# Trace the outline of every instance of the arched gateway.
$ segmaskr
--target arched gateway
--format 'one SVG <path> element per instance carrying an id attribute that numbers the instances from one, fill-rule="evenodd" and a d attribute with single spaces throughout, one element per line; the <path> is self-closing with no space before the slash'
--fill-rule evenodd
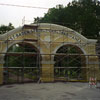
<path id="1" fill-rule="evenodd" d="M 86 81 L 90 78 L 88 77 L 96 76 L 99 81 L 100 79 L 98 73 L 99 67 L 98 62 L 98 58 L 96 54 L 95 48 L 96 40 L 86 38 L 75 31 L 66 27 L 61 26 L 59 25 L 42 23 L 40 24 L 25 25 L 23 26 L 15 29 L 8 32 L 3 35 L 0 35 L 0 84 L 3 84 L 3 82 L 8 82 L 9 84 L 9 81 L 16 82 L 24 82 L 28 80 L 31 81 L 37 80 L 41 79 L 41 81 L 46 82 L 51 82 L 59 80 L 73 81 Z"/>

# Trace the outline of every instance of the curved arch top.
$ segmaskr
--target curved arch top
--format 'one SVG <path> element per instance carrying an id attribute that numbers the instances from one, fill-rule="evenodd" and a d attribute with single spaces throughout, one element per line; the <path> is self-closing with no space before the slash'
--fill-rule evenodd
<path id="1" fill-rule="evenodd" d="M 27 26 L 31 26 L 31 29 L 35 30 L 34 29 L 34 27 L 38 26 L 37 27 L 37 30 L 41 29 L 42 30 L 46 30 L 52 33 L 53 32 L 61 33 L 63 35 L 68 35 L 68 33 L 70 38 L 71 36 L 72 35 L 74 39 L 76 38 L 81 40 L 82 41 L 86 42 L 90 42 L 94 43 L 98 41 L 93 39 L 88 39 L 79 33 L 67 27 L 59 25 L 47 23 L 39 23 L 37 24 L 31 24 Z M 0 38 L 1 40 L 7 38 L 7 36 L 10 36 L 15 34 L 18 33 L 22 32 L 25 28 L 23 27 L 26 25 L 19 27 L 8 32 L 2 35 L 0 35 Z M 33 26 L 33 29 L 32 27 Z"/>

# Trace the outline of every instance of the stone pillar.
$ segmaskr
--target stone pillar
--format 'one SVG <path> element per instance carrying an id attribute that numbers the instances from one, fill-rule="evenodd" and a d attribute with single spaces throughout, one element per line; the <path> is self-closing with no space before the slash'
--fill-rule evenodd
<path id="1" fill-rule="evenodd" d="M 0 85 L 3 84 L 3 62 L 4 64 L 3 58 L 4 57 L 0 56 Z"/>
<path id="2" fill-rule="evenodd" d="M 44 82 L 53 82 L 54 80 L 54 62 L 52 61 L 42 61 L 42 72 L 41 81 Z"/>
<path id="3" fill-rule="evenodd" d="M 0 64 L 0 85 L 3 84 L 3 70 L 2 66 L 4 65 Z"/>
<path id="4" fill-rule="evenodd" d="M 88 80 L 90 77 L 94 77 L 98 79 L 96 80 L 100 80 L 99 71 L 99 64 L 98 57 L 96 56 L 89 56 L 88 59 L 88 63 L 89 71 L 87 77 L 88 75 Z"/>

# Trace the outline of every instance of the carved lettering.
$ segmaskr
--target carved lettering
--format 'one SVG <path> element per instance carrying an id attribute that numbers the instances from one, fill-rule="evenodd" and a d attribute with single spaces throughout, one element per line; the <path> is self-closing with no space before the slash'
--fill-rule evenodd
<path id="1" fill-rule="evenodd" d="M 31 34 L 34 32 L 41 32 L 39 33 L 44 32 L 52 32 L 54 35 L 54 33 L 59 34 L 66 35 L 66 36 L 75 40 L 79 42 L 81 42 L 81 41 L 80 37 L 78 37 L 72 34 L 72 32 L 68 33 L 68 31 L 61 30 L 57 30 L 45 29 L 40 29 L 36 30 L 34 29 L 30 29 L 32 30 L 23 31 L 25 32 L 20 32 L 16 34 L 12 35 L 7 39 L 9 40 L 13 40 L 19 37 L 24 35 Z M 6 41 L 5 42 L 6 44 Z"/>

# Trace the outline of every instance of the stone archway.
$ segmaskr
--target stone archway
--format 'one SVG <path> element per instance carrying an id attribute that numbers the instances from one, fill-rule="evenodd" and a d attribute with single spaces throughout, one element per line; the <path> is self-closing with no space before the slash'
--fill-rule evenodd
<path id="1" fill-rule="evenodd" d="M 16 44 L 10 45 L 4 56 L 4 63 L 5 61 L 3 68 L 3 73 L 4 77 L 3 78 L 3 82 L 4 84 L 13 83 L 28 82 L 33 82 L 39 80 L 40 74 L 40 64 L 41 58 L 39 58 L 39 50 L 33 45 L 29 43 L 25 42 L 17 42 Z"/>
<path id="2" fill-rule="evenodd" d="M 87 79 L 86 74 L 86 56 L 85 58 L 84 53 L 78 46 L 71 44 L 67 44 L 62 46 L 56 51 L 56 54 L 54 58 L 55 63 L 54 66 L 54 72 L 55 80 L 61 80 L 59 79 L 63 78 L 68 81 L 76 81 L 85 80 Z"/>
<path id="3" fill-rule="evenodd" d="M 88 39 L 83 36 L 77 32 L 71 29 L 60 25 L 45 23 L 40 23 L 38 24 L 25 25 L 21 27 L 20 27 L 10 31 L 10 32 L 3 34 L 5 35 L 0 35 L 0 71 L 0 84 L 4 83 L 3 82 L 3 69 L 4 59 L 4 55 L 10 46 L 17 43 L 18 41 L 21 42 L 25 41 L 29 43 L 30 44 L 34 45 L 39 51 L 39 55 L 40 55 L 42 59 L 41 60 L 41 75 L 40 77 L 41 81 L 46 82 L 53 82 L 54 80 L 54 63 L 55 65 L 54 56 L 56 55 L 56 51 L 62 46 L 68 44 L 76 45 L 77 48 L 78 46 L 83 53 L 83 57 L 84 55 L 86 59 L 85 68 L 87 68 L 89 70 L 89 74 L 87 73 L 86 72 L 87 81 L 91 75 L 92 76 L 93 73 L 95 68 L 95 75 L 99 81 L 100 79 L 100 78 L 98 75 L 99 68 L 98 61 L 98 56 L 97 58 L 95 47 L 96 49 L 96 44 L 97 40 L 92 39 Z"/>

